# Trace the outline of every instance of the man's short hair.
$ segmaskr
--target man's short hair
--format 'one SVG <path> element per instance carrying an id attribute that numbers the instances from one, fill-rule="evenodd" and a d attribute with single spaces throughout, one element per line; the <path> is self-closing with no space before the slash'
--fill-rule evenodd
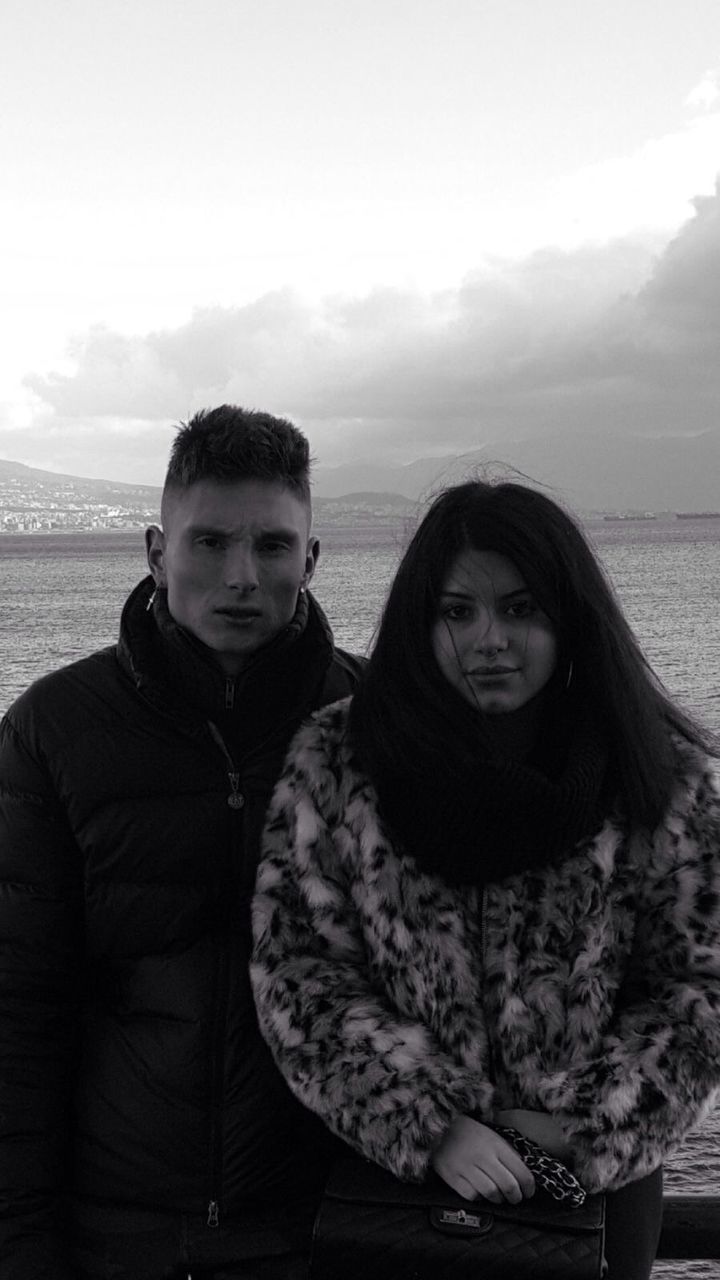
<path id="1" fill-rule="evenodd" d="M 281 483 L 306 505 L 310 507 L 310 457 L 308 440 L 289 420 L 266 413 L 226 404 L 213 409 L 197 411 L 186 423 L 181 423 L 171 449 L 164 490 L 187 488 L 202 480 L 230 483 L 246 480 L 256 480 Z"/>

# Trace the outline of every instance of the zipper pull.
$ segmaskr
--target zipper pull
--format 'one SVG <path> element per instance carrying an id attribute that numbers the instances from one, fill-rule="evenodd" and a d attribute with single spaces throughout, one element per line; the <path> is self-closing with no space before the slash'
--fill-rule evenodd
<path id="1" fill-rule="evenodd" d="M 228 771 L 228 776 L 231 787 L 231 794 L 227 797 L 227 802 L 230 807 L 236 810 L 241 809 L 245 803 L 245 799 L 239 789 L 240 774 Z"/>
<path id="2" fill-rule="evenodd" d="M 225 686 L 225 709 L 229 711 L 234 710 L 235 688 L 235 682 L 231 677 L 226 677 Z"/>
<path id="3" fill-rule="evenodd" d="M 217 1228 L 219 1225 L 219 1208 L 218 1203 L 214 1200 L 210 1200 L 208 1207 L 208 1211 L 207 1226 L 211 1228 Z"/>
<path id="4" fill-rule="evenodd" d="M 212 721 L 208 721 L 209 733 L 222 753 L 226 763 L 230 768 L 227 773 L 231 788 L 231 792 L 227 799 L 227 804 L 233 809 L 237 810 L 242 809 L 246 801 L 240 790 L 240 773 L 235 771 L 234 762 L 219 731 Z M 229 680 L 227 684 L 233 684 Z"/>

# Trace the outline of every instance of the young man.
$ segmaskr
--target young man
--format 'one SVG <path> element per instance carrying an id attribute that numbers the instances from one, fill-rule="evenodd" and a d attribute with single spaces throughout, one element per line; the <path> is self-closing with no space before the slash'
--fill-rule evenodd
<path id="1" fill-rule="evenodd" d="M 334 647 L 328 624 L 308 590 L 319 550 L 311 531 L 308 443 L 292 423 L 224 405 L 196 416 L 180 429 L 173 446 L 162 501 L 162 527 L 147 530 L 149 576 L 132 592 L 123 612 L 119 643 L 37 681 L 10 709 L 0 729 L 0 1275 L 3 1280 L 161 1280 L 187 1276 L 229 1280 L 296 1280 L 303 1276 L 315 1201 L 330 1157 L 330 1136 L 291 1098 L 258 1032 L 248 980 L 249 907 L 265 810 L 292 733 L 312 710 L 353 691 L 360 663 Z"/>

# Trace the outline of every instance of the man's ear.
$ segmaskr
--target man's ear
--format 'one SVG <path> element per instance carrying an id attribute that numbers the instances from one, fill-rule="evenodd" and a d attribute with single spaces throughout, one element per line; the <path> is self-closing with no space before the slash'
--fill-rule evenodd
<path id="1" fill-rule="evenodd" d="M 308 541 L 306 551 L 305 569 L 301 583 L 301 590 L 307 588 L 314 574 L 317 564 L 320 548 L 319 540 L 315 537 L 311 537 Z"/>
<path id="2" fill-rule="evenodd" d="M 157 587 L 166 587 L 166 580 L 164 564 L 165 544 L 165 535 L 162 529 L 156 525 L 150 525 L 145 532 L 145 540 L 146 554 L 148 566 Z"/>

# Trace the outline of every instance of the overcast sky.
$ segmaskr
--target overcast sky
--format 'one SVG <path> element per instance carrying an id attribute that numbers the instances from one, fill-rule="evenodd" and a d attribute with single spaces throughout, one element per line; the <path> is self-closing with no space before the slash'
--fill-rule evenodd
<path id="1" fill-rule="evenodd" d="M 289 415 L 305 427 L 321 464 L 383 455 L 396 461 L 554 429 L 670 433 L 716 428 L 720 370 L 720 3 L 716 0 L 130 0 L 3 0 L 0 16 L 1 275 L 0 456 L 78 474 L 161 483 L 173 421 L 224 399 Z"/>

